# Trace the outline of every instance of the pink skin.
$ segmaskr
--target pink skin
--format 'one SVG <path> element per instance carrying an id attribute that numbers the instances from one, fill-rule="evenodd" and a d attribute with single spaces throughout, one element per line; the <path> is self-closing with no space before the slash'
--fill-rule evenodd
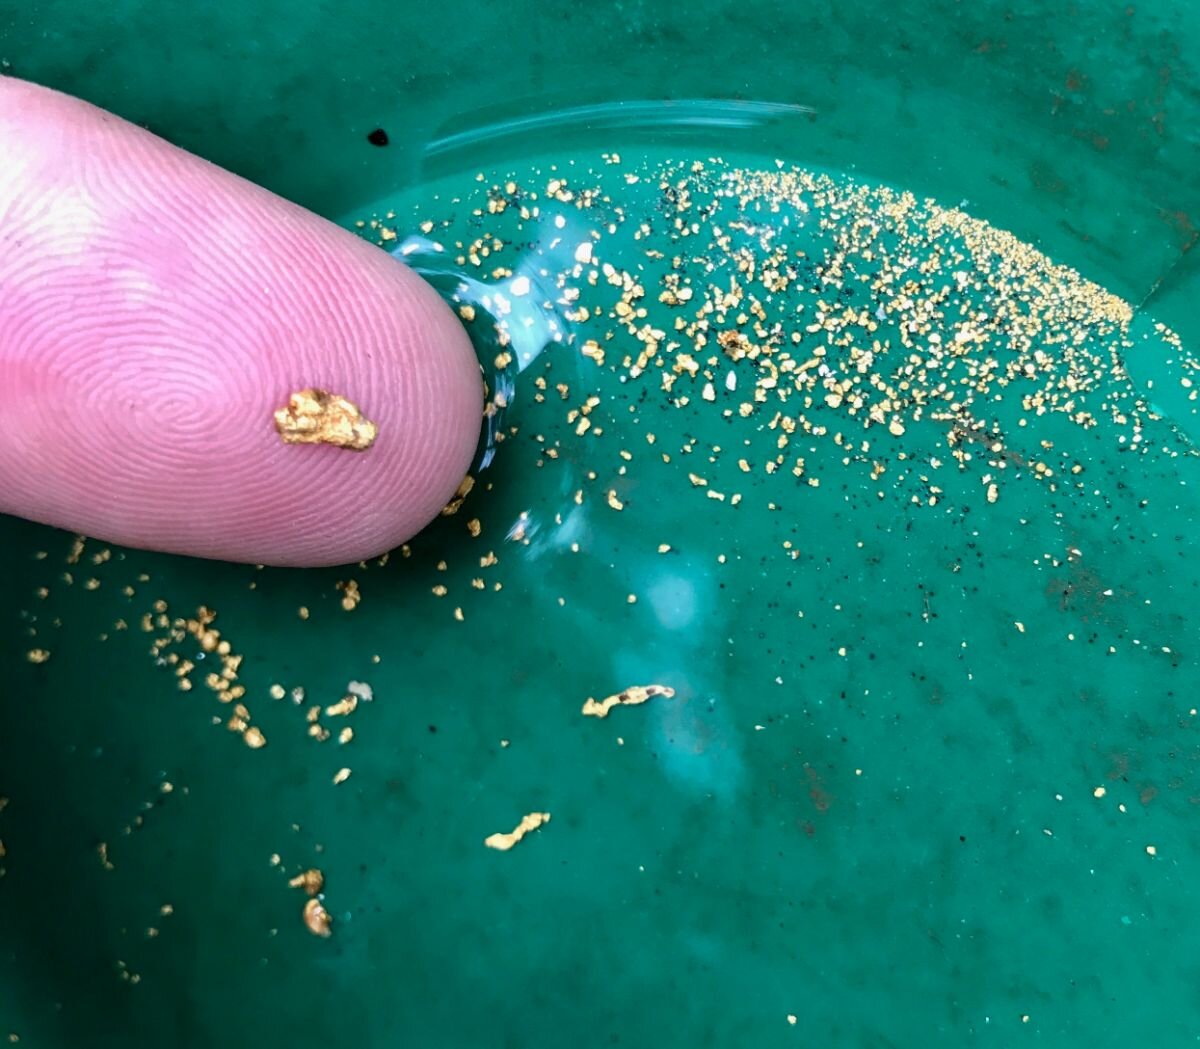
<path id="1" fill-rule="evenodd" d="M 335 565 L 381 553 L 414 535 L 449 500 L 470 464 L 481 424 L 482 380 L 469 340 L 451 312 L 417 276 L 383 252 L 308 212 L 86 103 L 18 80 L 0 79 L 0 510 L 123 544 L 214 558 L 285 565 Z M 365 452 L 282 443 L 272 414 L 305 387 L 322 388 L 353 401 L 379 427 L 375 444 Z"/>

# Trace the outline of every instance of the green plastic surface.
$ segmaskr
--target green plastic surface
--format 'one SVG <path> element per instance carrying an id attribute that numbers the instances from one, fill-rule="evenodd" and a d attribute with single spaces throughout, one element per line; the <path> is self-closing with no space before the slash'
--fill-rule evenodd
<path id="1" fill-rule="evenodd" d="M 546 402 L 531 397 L 542 359 L 522 373 L 504 423 L 517 426 L 462 507 L 386 562 L 311 573 L 216 565 L 89 544 L 72 564 L 70 535 L 0 519 L 0 798 L 0 1032 L 30 1046 L 736 1046 L 1189 1045 L 1200 1035 L 1197 995 L 1197 641 L 1197 458 L 1119 455 L 1109 432 L 1035 431 L 1085 461 L 1101 495 L 1057 493 L 1029 480 L 987 505 L 976 475 L 947 485 L 951 513 L 911 507 L 908 488 L 879 501 L 867 476 L 840 470 L 832 445 L 810 458 L 821 488 L 744 480 L 741 508 L 698 498 L 677 455 L 687 442 L 733 444 L 752 429 L 650 401 L 627 423 L 640 390 L 576 357 L 555 357 Z M 1010 230 L 1198 341 L 1196 233 L 1200 22 L 1191 5 L 899 4 L 453 4 L 437 11 L 371 3 L 166 9 L 149 3 L 88 4 L 0 5 L 0 55 L 5 71 L 77 93 L 346 224 L 393 210 L 402 237 L 424 216 L 471 224 L 450 200 L 549 151 L 600 167 L 599 151 L 780 157 L 914 190 Z M 202 683 L 180 692 L 139 621 L 161 599 L 173 618 L 213 608 L 268 746 L 252 751 L 223 726 L 230 713 Z M 352 743 L 309 739 L 305 710 L 338 702 L 352 680 L 373 688 L 351 717 Z M 310 936 L 287 878 L 310 866 L 322 869 L 333 936 Z M 597 720 L 580 716 L 582 699 L 659 680 L 679 694 Z M 552 389 L 559 380 L 602 397 L 603 441 L 579 438 Z M 506 854 L 482 846 L 534 810 L 553 820 Z M 1142 385 L 1175 375 L 1159 355 L 1129 362 Z M 674 98 L 670 116 L 605 103 Z M 946 451 L 933 430 L 910 437 L 928 455 Z M 353 578 L 363 599 L 346 612 L 338 584 Z M 1156 422 L 1146 440 L 1176 448 L 1168 423 Z"/>

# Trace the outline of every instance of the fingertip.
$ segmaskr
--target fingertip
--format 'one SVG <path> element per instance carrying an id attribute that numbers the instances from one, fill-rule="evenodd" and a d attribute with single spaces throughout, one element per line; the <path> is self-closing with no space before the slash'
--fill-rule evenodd
<path id="1" fill-rule="evenodd" d="M 0 184 L 0 237 L 10 246 L 0 264 L 0 501 L 9 512 L 134 546 L 249 562 L 302 565 L 344 563 L 377 554 L 411 537 L 449 500 L 469 466 L 480 433 L 482 394 L 479 368 L 465 330 L 434 290 L 392 257 L 322 219 L 86 104 L 30 85 L 0 82 L 0 154 L 37 159 Z M 304 390 L 322 390 L 355 406 L 378 430 L 367 449 L 285 441 L 274 416 Z"/>

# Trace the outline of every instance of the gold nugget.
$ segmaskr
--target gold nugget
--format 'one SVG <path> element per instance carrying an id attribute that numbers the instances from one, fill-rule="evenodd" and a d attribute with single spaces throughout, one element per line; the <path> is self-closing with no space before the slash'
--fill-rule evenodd
<path id="1" fill-rule="evenodd" d="M 312 868 L 305 871 L 289 880 L 289 886 L 295 888 L 301 888 L 309 897 L 315 897 L 322 891 L 324 884 L 323 873 L 318 869 Z"/>
<path id="2" fill-rule="evenodd" d="M 274 413 L 275 427 L 285 443 L 298 444 L 327 444 L 358 451 L 367 450 L 374 442 L 377 435 L 377 426 L 364 416 L 354 403 L 321 389 L 307 388 L 291 395 L 287 407 Z"/>
<path id="3" fill-rule="evenodd" d="M 669 686 L 654 684 L 645 686 L 632 686 L 616 694 L 610 696 L 598 702 L 589 696 L 582 708 L 582 712 L 585 716 L 606 717 L 611 709 L 617 705 L 640 705 L 656 695 L 671 699 L 675 694 L 675 690 Z"/>
<path id="4" fill-rule="evenodd" d="M 533 812 L 524 816 L 518 826 L 510 833 L 495 833 L 486 838 L 484 843 L 487 847 L 501 851 L 507 851 L 520 841 L 526 834 L 537 829 L 544 824 L 550 822 L 551 816 L 549 812 Z"/>
<path id="5" fill-rule="evenodd" d="M 308 900 L 303 909 L 303 922 L 310 932 L 317 936 L 326 938 L 331 935 L 332 918 L 319 900 L 315 897 Z"/>

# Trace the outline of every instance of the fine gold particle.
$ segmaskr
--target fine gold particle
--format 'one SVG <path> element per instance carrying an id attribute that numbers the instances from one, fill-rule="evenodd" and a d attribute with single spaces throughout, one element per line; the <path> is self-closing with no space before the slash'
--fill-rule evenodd
<path id="1" fill-rule="evenodd" d="M 516 828 L 510 833 L 495 833 L 486 838 L 484 843 L 487 847 L 501 851 L 508 851 L 528 833 L 537 829 L 550 821 L 551 815 L 547 812 L 533 812 L 524 816 Z"/>
<path id="2" fill-rule="evenodd" d="M 468 474 L 459 485 L 454 496 L 450 501 L 441 511 L 441 515 L 450 516 L 458 512 L 466 498 L 474 488 L 475 478 Z"/>
<path id="3" fill-rule="evenodd" d="M 26 657 L 29 662 L 35 664 L 42 664 L 48 661 L 51 654 L 49 650 L 40 648 L 35 648 L 27 651 Z"/>
<path id="4" fill-rule="evenodd" d="M 342 608 L 346 611 L 353 611 L 357 606 L 361 600 L 361 594 L 356 580 L 351 580 L 337 583 L 337 589 L 341 590 L 343 595 L 341 601 Z"/>
<path id="5" fill-rule="evenodd" d="M 291 394 L 287 407 L 274 413 L 276 430 L 286 444 L 326 444 L 357 451 L 367 450 L 374 442 L 377 435 L 377 426 L 362 415 L 358 407 L 348 400 L 320 389 L 308 388 Z"/>
<path id="6" fill-rule="evenodd" d="M 605 718 L 613 707 L 619 705 L 640 705 L 655 696 L 662 696 L 669 699 L 675 696 L 675 690 L 671 687 L 658 684 L 643 686 L 632 686 L 618 693 L 609 696 L 598 702 L 589 696 L 582 708 L 582 713 L 586 716 Z"/>
<path id="7" fill-rule="evenodd" d="M 265 736 L 259 728 L 251 726 L 245 729 L 243 735 L 243 739 L 247 746 L 253 749 L 259 749 L 266 745 L 267 740 Z"/>
<path id="8" fill-rule="evenodd" d="M 337 703 L 329 705 L 325 709 L 326 716 L 342 716 L 350 714 L 357 708 L 358 702 L 358 697 L 350 693 Z"/>
<path id="9" fill-rule="evenodd" d="M 302 912 L 304 924 L 312 934 L 327 939 L 331 934 L 332 918 L 319 900 L 314 897 L 307 901 Z"/>
<path id="10" fill-rule="evenodd" d="M 290 887 L 302 889 L 309 897 L 315 897 L 321 892 L 324 886 L 324 875 L 319 869 L 311 868 L 290 879 L 288 883 Z"/>
<path id="11" fill-rule="evenodd" d="M 340 784 L 346 781 L 351 775 L 351 769 L 347 767 L 343 767 L 334 775 L 333 780 L 334 785 Z"/>

